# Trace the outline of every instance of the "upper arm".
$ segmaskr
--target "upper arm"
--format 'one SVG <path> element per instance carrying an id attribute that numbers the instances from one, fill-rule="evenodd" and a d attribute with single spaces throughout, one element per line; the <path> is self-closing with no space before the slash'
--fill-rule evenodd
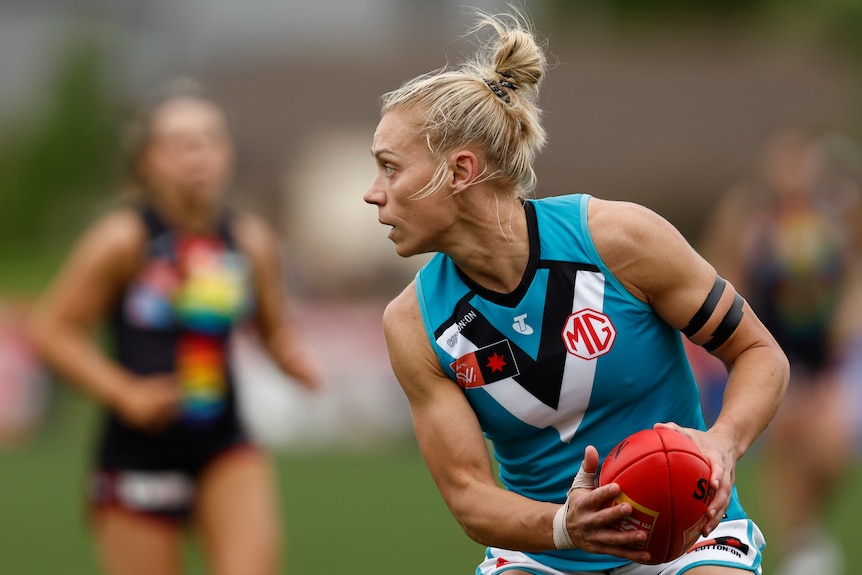
<path id="1" fill-rule="evenodd" d="M 91 226 L 76 243 L 53 282 L 37 304 L 34 323 L 49 332 L 57 322 L 91 329 L 104 317 L 132 276 L 139 262 L 146 234 L 144 224 L 133 210 L 123 209 L 109 214 Z"/>
<path id="2" fill-rule="evenodd" d="M 283 267 L 278 239 L 271 227 L 258 217 L 247 213 L 241 213 L 234 221 L 233 230 L 237 243 L 250 262 L 253 288 L 256 302 L 255 313 L 255 321 L 262 338 L 268 343 L 283 325 L 287 312 L 287 299 L 283 275 Z"/>
<path id="3" fill-rule="evenodd" d="M 406 290 L 388 305 L 384 313 L 384 330 L 393 370 L 409 401 L 416 437 L 429 470 L 447 502 L 457 515 L 458 495 L 463 494 L 470 483 L 476 481 L 486 484 L 495 484 L 489 453 L 475 414 L 460 387 L 444 374 L 425 332 L 414 285 L 410 284 Z"/>
<path id="4" fill-rule="evenodd" d="M 662 217 L 648 209 L 634 204 L 591 200 L 589 225 L 598 251 L 612 272 L 632 294 L 649 304 L 666 323 L 679 330 L 685 329 L 700 310 L 707 320 L 688 336 L 695 344 L 704 345 L 725 329 L 733 327 L 727 340 L 712 352 L 728 364 L 746 349 L 759 346 L 777 347 L 775 341 L 750 308 L 740 297 L 731 283 L 727 282 L 714 305 L 704 305 L 718 275 L 714 267 L 696 252 L 678 230 Z M 742 318 L 735 324 L 736 308 L 742 303 Z"/>

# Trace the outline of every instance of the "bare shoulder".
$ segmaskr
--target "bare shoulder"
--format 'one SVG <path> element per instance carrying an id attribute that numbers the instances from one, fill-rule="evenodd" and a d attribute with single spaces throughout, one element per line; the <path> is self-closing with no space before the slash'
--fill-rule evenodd
<path id="1" fill-rule="evenodd" d="M 627 250 L 641 246 L 646 242 L 653 242 L 661 239 L 668 234 L 678 235 L 677 230 L 664 218 L 652 210 L 640 204 L 629 202 L 604 200 L 593 198 L 589 204 L 588 220 L 590 232 L 594 243 L 605 259 L 621 250 Z"/>
<path id="2" fill-rule="evenodd" d="M 132 278 L 140 263 L 147 237 L 146 225 L 137 211 L 131 208 L 117 208 L 98 219 L 88 227 L 76 243 L 42 300 L 45 309 L 51 309 L 58 315 L 84 322 L 90 322 L 101 316 L 122 288 Z"/>
<path id="3" fill-rule="evenodd" d="M 138 212 L 132 208 L 123 207 L 112 210 L 94 222 L 84 233 L 77 244 L 76 249 L 79 258 L 92 259 L 118 264 L 124 268 L 137 262 L 146 239 L 147 233 L 146 226 Z"/>
<path id="4" fill-rule="evenodd" d="M 387 305 L 384 311 L 383 318 L 384 329 L 389 339 L 390 334 L 398 333 L 403 336 L 406 332 L 417 326 L 421 326 L 422 320 L 414 282 L 411 282 L 406 288 Z"/>
<path id="5" fill-rule="evenodd" d="M 414 282 L 411 282 L 402 292 L 387 305 L 383 316 L 384 331 L 393 371 L 412 404 L 416 405 L 421 401 L 434 397 L 449 386 L 436 385 L 441 381 L 450 381 L 443 372 L 425 330 Z"/>
<path id="6" fill-rule="evenodd" d="M 678 284 L 683 276 L 703 276 L 703 282 L 711 282 L 715 271 L 702 259 L 674 225 L 653 210 L 635 203 L 592 199 L 589 208 L 589 228 L 595 247 L 608 269 L 635 295 L 647 303 L 653 299 L 654 292 L 663 290 L 670 284 Z"/>
<path id="7" fill-rule="evenodd" d="M 278 238 L 274 228 L 259 215 L 246 211 L 236 211 L 231 223 L 231 229 L 239 246 L 252 257 L 260 257 L 267 259 L 278 250 Z"/>

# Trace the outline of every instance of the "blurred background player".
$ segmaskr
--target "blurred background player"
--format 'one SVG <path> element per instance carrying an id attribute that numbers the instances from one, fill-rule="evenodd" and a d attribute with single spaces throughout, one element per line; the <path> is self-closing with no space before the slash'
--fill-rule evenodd
<path id="1" fill-rule="evenodd" d="M 267 456 L 251 444 L 238 415 L 237 397 L 228 352 L 232 332 L 247 319 L 253 319 L 264 345 L 278 366 L 304 386 L 314 389 L 321 378 L 318 363 L 301 344 L 289 322 L 276 236 L 260 218 L 228 208 L 223 201 L 232 176 L 234 150 L 225 114 L 194 82 L 180 80 L 165 87 L 142 111 L 129 133 L 131 200 L 102 217 L 83 235 L 33 314 L 31 331 L 43 356 L 57 371 L 105 406 L 106 414 L 89 486 L 92 525 L 100 565 L 111 575 L 146 573 L 171 575 L 181 572 L 183 528 L 192 521 L 197 528 L 211 572 L 221 575 L 276 574 L 279 570 L 281 537 L 274 479 Z M 105 322 L 107 353 L 95 342 L 93 330 Z"/>
<path id="2" fill-rule="evenodd" d="M 764 439 L 766 470 L 763 489 L 781 558 L 777 575 L 843 574 L 843 552 L 824 527 L 826 508 L 848 467 L 854 414 L 848 410 L 849 393 L 859 382 L 845 376 L 859 331 L 860 303 L 852 286 L 858 255 L 854 253 L 849 218 L 859 210 L 859 191 L 852 173 L 858 169 L 858 153 L 848 140 L 833 135 L 818 139 L 800 130 L 787 129 L 775 133 L 764 146 L 758 180 L 732 189 L 720 202 L 705 231 L 701 251 L 722 275 L 734 283 L 782 346 L 791 363 L 791 382 L 787 396 Z"/>
<path id="3" fill-rule="evenodd" d="M 546 73 L 546 58 L 527 21 L 518 14 L 482 15 L 474 31 L 487 30 L 490 36 L 464 65 L 418 76 L 383 97 L 382 116 L 371 144 L 378 172 L 363 198 L 374 206 L 400 257 L 437 252 L 385 311 L 384 328 L 393 369 L 409 401 L 419 447 L 441 494 L 466 534 L 488 547 L 477 572 L 485 575 L 600 573 L 720 575 L 760 571 L 763 537 L 741 507 L 734 484 L 735 464 L 773 417 L 787 384 L 787 358 L 745 302 L 664 218 L 641 206 L 574 193 L 532 200 L 536 182 L 532 164 L 546 140 L 537 97 Z M 669 565 L 640 565 L 644 532 L 615 530 L 614 523 L 633 511 L 629 503 L 607 506 L 620 492 L 615 483 L 593 489 L 592 477 L 602 456 L 628 434 L 664 423 L 693 439 L 711 462 L 714 495 L 696 547 Z M 708 430 L 701 411 L 697 387 L 682 346 L 680 331 L 724 361 L 731 373 L 721 412 Z M 489 456 L 486 438 L 492 441 L 502 488 Z"/>

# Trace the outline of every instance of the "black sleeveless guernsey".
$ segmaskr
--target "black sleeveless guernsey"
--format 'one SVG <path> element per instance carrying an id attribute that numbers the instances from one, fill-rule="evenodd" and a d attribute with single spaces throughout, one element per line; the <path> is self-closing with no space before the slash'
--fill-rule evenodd
<path id="1" fill-rule="evenodd" d="M 131 472 L 143 477 L 149 472 L 184 476 L 192 482 L 208 462 L 225 450 L 248 441 L 239 416 L 233 376 L 228 354 L 228 344 L 232 332 L 249 314 L 253 305 L 249 263 L 237 246 L 231 233 L 229 213 L 221 217 L 216 232 L 207 236 L 185 234 L 172 229 L 151 208 L 143 207 L 138 210 L 146 226 L 148 237 L 144 257 L 135 276 L 121 295 L 110 315 L 107 343 L 115 359 L 126 368 L 138 375 L 173 374 L 184 393 L 180 416 L 163 431 L 154 433 L 131 427 L 111 412 L 107 413 L 97 453 L 97 479 L 94 483 L 96 502 L 105 500 L 104 493 L 117 475 Z"/>

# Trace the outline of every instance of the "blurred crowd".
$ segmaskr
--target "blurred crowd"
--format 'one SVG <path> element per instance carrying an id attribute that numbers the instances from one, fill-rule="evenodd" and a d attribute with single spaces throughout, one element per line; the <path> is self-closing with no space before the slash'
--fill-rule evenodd
<path id="1" fill-rule="evenodd" d="M 762 439 L 760 455 L 766 463 L 761 488 L 781 561 L 777 575 L 839 574 L 844 572 L 843 552 L 826 528 L 826 514 L 858 450 L 862 424 L 859 383 L 862 376 L 862 194 L 862 154 L 857 143 L 841 133 L 813 134 L 794 128 L 775 132 L 764 145 L 752 178 L 733 187 L 720 199 L 700 238 L 699 248 L 721 275 L 733 283 L 775 336 L 791 361 L 791 386 L 778 414 Z M 702 386 L 707 417 L 714 416 L 720 404 L 725 370 L 705 355 L 692 348 L 693 364 Z"/>

